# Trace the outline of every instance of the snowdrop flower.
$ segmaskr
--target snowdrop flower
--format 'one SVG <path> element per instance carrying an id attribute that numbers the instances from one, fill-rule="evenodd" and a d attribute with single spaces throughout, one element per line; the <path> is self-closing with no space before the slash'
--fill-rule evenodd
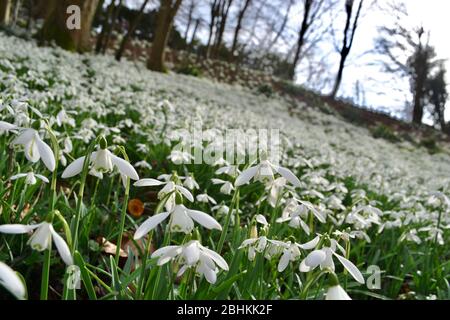
<path id="1" fill-rule="evenodd" d="M 274 208 L 275 208 L 280 195 L 282 193 L 283 189 L 286 185 L 287 181 L 284 177 L 280 177 L 276 179 L 267 183 L 266 188 L 269 192 L 267 199 L 268 199 L 268 203 Z"/>
<path id="2" fill-rule="evenodd" d="M 268 160 L 263 160 L 257 165 L 249 168 L 243 171 L 238 177 L 235 182 L 235 186 L 240 186 L 245 184 L 249 182 L 253 178 L 256 180 L 263 182 L 270 181 L 274 181 L 274 172 L 278 173 L 282 176 L 288 181 L 295 186 L 298 187 L 301 185 L 300 181 L 289 169 L 279 166 L 273 164 Z"/>
<path id="3" fill-rule="evenodd" d="M 160 200 L 166 197 L 166 195 L 170 195 L 166 200 L 165 206 L 166 210 L 171 211 L 175 207 L 176 203 L 176 194 L 178 193 L 191 202 L 193 202 L 194 198 L 190 191 L 184 187 L 180 185 L 175 183 L 174 181 L 168 180 L 165 182 L 150 178 L 144 178 L 134 183 L 134 186 L 139 187 L 155 186 L 159 186 L 164 185 L 164 186 L 158 193 L 158 197 Z M 176 180 L 179 181 L 178 177 L 172 177 Z M 162 175 L 157 178 L 164 178 Z M 167 179 L 173 178 L 170 176 L 168 176 Z"/>
<path id="4" fill-rule="evenodd" d="M 36 184 L 37 180 L 36 178 L 37 178 L 41 180 L 45 183 L 49 183 L 49 180 L 44 176 L 39 174 L 35 174 L 31 171 L 27 173 L 20 173 L 13 176 L 9 179 L 14 180 L 19 179 L 25 177 L 25 183 L 28 185 L 32 185 Z"/>
<path id="5" fill-rule="evenodd" d="M 344 267 L 352 276 L 358 283 L 364 284 L 364 278 L 359 270 L 352 262 L 340 255 L 335 252 L 337 247 L 345 256 L 345 249 L 337 243 L 337 241 L 333 239 L 330 240 L 331 244 L 330 247 L 322 247 L 321 249 L 317 249 L 308 254 L 308 255 L 300 264 L 299 268 L 300 272 L 309 272 L 313 270 L 318 266 L 322 269 L 328 268 L 334 272 L 335 268 L 335 265 L 333 261 L 333 256 L 335 256 Z"/>
<path id="6" fill-rule="evenodd" d="M 6 132 L 17 129 L 17 126 L 13 124 L 7 123 L 9 122 L 0 121 L 0 132 L 4 131 Z"/>
<path id="7" fill-rule="evenodd" d="M 65 124 L 66 124 L 72 127 L 75 127 L 75 121 L 71 116 L 70 118 L 69 113 L 76 114 L 74 111 L 67 112 L 63 109 L 61 109 L 58 113 L 56 117 L 56 122 L 59 127 L 60 127 Z"/>
<path id="8" fill-rule="evenodd" d="M 49 248 L 51 243 L 52 239 L 63 261 L 68 265 L 73 265 L 73 260 L 69 248 L 67 244 L 64 240 L 54 229 L 51 223 L 47 222 L 43 222 L 38 224 L 32 225 L 12 224 L 8 224 L 0 225 L 0 233 L 13 234 L 22 234 L 34 231 L 27 243 L 35 250 L 39 251 L 43 251 Z"/>
<path id="9" fill-rule="evenodd" d="M 265 235 L 258 237 L 254 237 L 244 240 L 241 245 L 238 249 L 247 248 L 248 246 L 248 258 L 251 262 L 252 261 L 256 258 L 256 253 L 261 253 L 263 252 L 270 247 L 271 244 L 274 244 L 273 249 L 277 247 L 280 243 L 279 241 L 273 240 L 268 239 Z M 268 258 L 273 254 L 276 252 L 270 252 L 268 256 L 265 257 Z"/>
<path id="10" fill-rule="evenodd" d="M 172 150 L 170 155 L 167 158 L 171 160 L 173 163 L 178 165 L 181 164 L 189 164 L 194 158 L 190 153 L 178 150 Z"/>
<path id="11" fill-rule="evenodd" d="M 52 172 L 54 171 L 56 166 L 54 153 L 50 147 L 41 139 L 37 130 L 29 128 L 22 131 L 19 136 L 14 139 L 12 143 L 14 145 L 22 145 L 24 148 L 25 155 L 27 159 L 33 163 L 37 162 L 41 159 L 46 167 Z"/>
<path id="12" fill-rule="evenodd" d="M 16 272 L 4 263 L 0 261 L 0 285 L 5 288 L 19 300 L 24 300 L 26 297 L 26 289 L 20 277 L 16 273 Z"/>
<path id="13" fill-rule="evenodd" d="M 310 233 L 310 229 L 308 225 L 304 220 L 308 218 L 309 213 L 312 212 L 315 217 L 321 222 L 324 223 L 325 219 L 322 213 L 313 206 L 310 202 L 304 201 L 299 200 L 294 198 L 288 200 L 287 204 L 282 213 L 282 217 L 279 218 L 275 221 L 278 223 L 289 222 L 289 226 L 293 228 L 302 228 L 308 236 Z"/>
<path id="14" fill-rule="evenodd" d="M 208 195 L 209 194 L 203 193 L 205 194 L 200 194 L 196 196 L 197 201 L 198 201 L 202 203 L 211 203 L 215 205 L 217 204 L 216 200 Z"/>
<path id="15" fill-rule="evenodd" d="M 352 300 L 343 288 L 339 285 L 335 285 L 328 288 L 326 295 L 326 300 Z"/>
<path id="16" fill-rule="evenodd" d="M 278 266 L 278 272 L 283 272 L 291 261 L 295 261 L 299 258 L 301 254 L 298 245 L 295 243 L 288 242 L 284 244 L 284 246 L 283 253 L 280 259 Z"/>
<path id="17" fill-rule="evenodd" d="M 142 168 L 150 170 L 152 169 L 152 167 L 147 161 L 143 160 L 138 162 L 137 162 L 133 165 L 138 168 Z"/>
<path id="18" fill-rule="evenodd" d="M 229 269 L 228 265 L 224 259 L 217 253 L 201 245 L 198 240 L 193 240 L 181 246 L 169 246 L 158 249 L 152 254 L 151 258 L 159 258 L 157 264 L 160 266 L 172 260 L 177 260 L 182 266 L 178 272 L 177 276 L 181 276 L 189 267 L 195 267 L 196 272 L 201 275 L 204 275 L 207 281 L 212 284 L 216 283 L 218 270 L 217 266 L 226 271 Z"/>
<path id="19" fill-rule="evenodd" d="M 103 173 L 107 173 L 112 172 L 115 167 L 116 167 L 121 175 L 125 177 L 128 177 L 133 180 L 139 180 L 139 176 L 133 166 L 127 161 L 123 159 L 112 154 L 108 149 L 100 147 L 97 152 L 92 152 L 90 158 L 90 164 L 91 168 L 90 173 L 95 175 L 101 178 Z M 74 176 L 79 174 L 83 169 L 84 162 L 86 157 L 84 156 L 77 159 L 70 164 L 64 171 L 61 178 L 70 178 Z M 95 173 L 99 173 L 98 175 Z"/>
<path id="20" fill-rule="evenodd" d="M 229 196 L 234 189 L 234 188 L 233 184 L 231 182 L 222 180 L 220 179 L 213 178 L 212 180 L 211 178 L 212 183 L 216 185 L 221 184 L 220 192 Z"/>
<path id="21" fill-rule="evenodd" d="M 200 189 L 198 184 L 194 178 L 193 176 L 187 176 L 184 181 L 183 186 L 190 190 Z"/>
<path id="22" fill-rule="evenodd" d="M 221 225 L 212 217 L 205 213 L 200 211 L 187 209 L 184 205 L 180 204 L 175 206 L 172 211 L 157 214 L 147 219 L 135 232 L 134 239 L 138 240 L 165 220 L 170 216 L 169 226 L 172 232 L 178 232 L 191 233 L 194 228 L 194 221 L 195 221 L 207 229 L 216 229 L 221 231 L 222 229 Z"/>
<path id="23" fill-rule="evenodd" d="M 225 174 L 229 176 L 234 177 L 240 173 L 240 172 L 237 166 L 233 165 L 228 165 L 227 163 L 227 165 L 220 168 L 215 171 L 215 173 L 216 175 Z"/>

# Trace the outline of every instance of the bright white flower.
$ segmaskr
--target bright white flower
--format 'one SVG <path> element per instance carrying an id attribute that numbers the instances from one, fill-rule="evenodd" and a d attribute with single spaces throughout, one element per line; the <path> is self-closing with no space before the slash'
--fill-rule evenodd
<path id="1" fill-rule="evenodd" d="M 127 161 L 121 158 L 114 155 L 107 149 L 100 149 L 97 151 L 92 153 L 90 157 L 90 173 L 95 175 L 95 173 L 107 173 L 112 172 L 115 167 L 118 169 L 119 173 L 123 176 L 128 177 L 133 180 L 139 180 L 139 176 L 133 166 Z M 69 178 L 79 174 L 83 169 L 83 165 L 86 157 L 84 156 L 77 159 L 70 164 L 64 171 L 61 178 Z M 97 175 L 98 177 L 102 177 L 102 175 Z"/>
<path id="2" fill-rule="evenodd" d="M 7 289 L 12 294 L 19 300 L 24 300 L 26 297 L 26 288 L 20 277 L 16 273 L 16 272 L 4 263 L 0 261 L 0 285 Z"/>
<path id="3" fill-rule="evenodd" d="M 150 170 L 152 169 L 151 163 L 150 165 L 147 161 L 142 160 L 142 161 L 137 162 L 133 165 L 138 168 L 142 168 Z"/>
<path id="4" fill-rule="evenodd" d="M 174 164 L 189 164 L 194 158 L 190 153 L 181 151 L 179 150 L 172 150 L 170 155 L 167 158 L 171 160 Z"/>
<path id="5" fill-rule="evenodd" d="M 200 211 L 187 209 L 184 205 L 176 205 L 172 211 L 157 214 L 147 219 L 135 232 L 134 239 L 138 240 L 165 220 L 170 216 L 170 220 L 169 224 L 171 232 L 178 232 L 191 233 L 194 228 L 194 221 L 195 221 L 207 229 L 216 229 L 221 231 L 222 229 L 221 225 L 212 217 L 205 213 Z"/>
<path id="6" fill-rule="evenodd" d="M 54 154 L 52 150 L 40 137 L 38 132 L 33 129 L 29 128 L 22 131 L 19 136 L 14 139 L 12 143 L 14 145 L 22 145 L 24 148 L 25 155 L 28 160 L 34 163 L 38 162 L 41 158 L 46 167 L 52 172 L 55 170 L 56 163 Z"/>
<path id="7" fill-rule="evenodd" d="M 320 266 L 321 269 L 328 268 L 333 271 L 335 270 L 335 265 L 333 261 L 333 256 L 335 256 L 344 267 L 352 276 L 358 283 L 364 284 L 364 278 L 359 270 L 352 262 L 340 255 L 335 252 L 338 248 L 345 256 L 345 249 L 337 243 L 337 241 L 331 238 L 331 247 L 322 247 L 321 249 L 317 249 L 308 254 L 308 255 L 300 264 L 299 268 L 300 272 L 310 272 L 318 266 Z"/>
<path id="8" fill-rule="evenodd" d="M 237 166 L 233 165 L 227 165 L 225 166 L 220 168 L 215 171 L 216 176 L 217 175 L 224 174 L 234 177 L 240 173 L 240 172 Z"/>
<path id="9" fill-rule="evenodd" d="M 339 285 L 335 285 L 328 288 L 328 290 L 326 294 L 326 300 L 352 300 L 348 295 L 344 289 Z"/>
<path id="10" fill-rule="evenodd" d="M 208 195 L 209 194 L 203 193 L 205 194 L 200 194 L 196 196 L 197 201 L 198 201 L 202 203 L 211 203 L 215 205 L 217 204 L 216 200 Z"/>
<path id="11" fill-rule="evenodd" d="M 193 202 L 194 198 L 190 191 L 184 187 L 180 185 L 175 183 L 174 181 L 168 180 L 165 182 L 150 178 L 144 178 L 134 183 L 134 186 L 139 187 L 155 186 L 159 186 L 164 185 L 164 186 L 158 193 L 158 197 L 161 201 L 166 195 L 170 194 L 166 201 L 165 205 L 166 211 L 172 211 L 176 204 L 176 193 L 180 194 L 184 197 L 191 202 Z M 165 178 L 160 176 L 157 178 Z M 172 176 L 168 176 L 169 180 Z"/>
<path id="12" fill-rule="evenodd" d="M 5 131 L 9 131 L 17 129 L 17 126 L 13 124 L 7 123 L 9 122 L 0 121 L 0 132 Z"/>
<path id="13" fill-rule="evenodd" d="M 230 195 L 234 188 L 233 184 L 231 182 L 219 179 L 214 178 L 210 180 L 212 181 L 212 183 L 216 185 L 221 184 L 220 192 L 224 194 Z"/>
<path id="14" fill-rule="evenodd" d="M 73 265 L 73 260 L 69 248 L 67 244 L 61 236 L 56 232 L 51 224 L 47 222 L 43 222 L 38 224 L 32 225 L 12 224 L 8 224 L 0 225 L 0 233 L 13 234 L 22 234 L 34 231 L 27 243 L 34 249 L 38 251 L 43 251 L 49 248 L 52 238 L 58 251 L 63 261 L 68 265 Z"/>
<path id="15" fill-rule="evenodd" d="M 26 173 L 20 173 L 13 176 L 9 179 L 14 180 L 19 179 L 25 177 L 25 183 L 28 185 L 32 185 L 36 184 L 37 180 L 36 178 L 40 179 L 41 180 L 45 183 L 49 183 L 49 181 L 45 176 L 38 174 L 34 174 L 33 172 L 30 172 Z"/>
<path id="16" fill-rule="evenodd" d="M 300 181 L 289 169 L 279 166 L 273 164 L 268 160 L 263 160 L 257 165 L 249 168 L 245 170 L 240 174 L 236 180 L 235 185 L 239 186 L 243 185 L 247 183 L 253 178 L 258 181 L 265 182 L 274 180 L 274 172 L 278 173 L 282 176 L 288 181 L 295 186 L 298 187 L 301 185 Z"/>
<path id="17" fill-rule="evenodd" d="M 176 259 L 182 266 L 178 272 L 177 276 L 181 276 L 188 268 L 195 267 L 196 272 L 201 275 L 204 275 L 207 281 L 212 284 L 216 283 L 218 270 L 217 266 L 226 271 L 229 269 L 228 265 L 224 259 L 217 253 L 201 245 L 199 241 L 193 240 L 181 246 L 169 246 L 158 249 L 152 254 L 151 258 L 159 258 L 157 264 L 162 265 L 172 260 Z"/>
<path id="18" fill-rule="evenodd" d="M 286 185 L 287 181 L 284 177 L 280 177 L 272 181 L 269 181 L 266 186 L 266 191 L 267 189 L 269 193 L 267 199 L 270 205 L 271 205 L 274 209 L 280 196 L 283 190 Z"/>
<path id="19" fill-rule="evenodd" d="M 295 243 L 286 242 L 284 247 L 282 256 L 281 257 L 278 266 L 278 272 L 283 272 L 287 267 L 289 263 L 295 261 L 299 258 L 301 254 L 299 248 L 299 246 Z"/>
<path id="20" fill-rule="evenodd" d="M 198 184 L 194 178 L 195 177 L 189 176 L 187 176 L 183 184 L 183 186 L 190 190 L 200 189 Z"/>
<path id="21" fill-rule="evenodd" d="M 72 127 L 75 127 L 75 120 L 71 117 L 69 116 L 69 112 L 67 112 L 63 109 L 60 110 L 62 111 L 59 111 L 56 117 L 56 122 L 59 127 L 60 127 L 64 124 L 66 124 Z M 72 110 L 70 113 L 74 113 Z"/>

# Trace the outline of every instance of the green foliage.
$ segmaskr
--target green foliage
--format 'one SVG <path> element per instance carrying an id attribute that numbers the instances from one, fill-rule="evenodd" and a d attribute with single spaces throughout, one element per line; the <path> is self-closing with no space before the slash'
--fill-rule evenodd
<path id="1" fill-rule="evenodd" d="M 202 76 L 202 72 L 201 71 L 198 67 L 193 64 L 187 64 L 183 65 L 175 71 L 178 73 L 192 76 L 196 77 L 200 77 Z"/>
<path id="2" fill-rule="evenodd" d="M 377 139 L 384 139 L 391 142 L 397 142 L 401 141 L 397 133 L 389 127 L 385 125 L 381 124 L 380 124 L 371 130 L 372 134 L 373 137 Z"/>

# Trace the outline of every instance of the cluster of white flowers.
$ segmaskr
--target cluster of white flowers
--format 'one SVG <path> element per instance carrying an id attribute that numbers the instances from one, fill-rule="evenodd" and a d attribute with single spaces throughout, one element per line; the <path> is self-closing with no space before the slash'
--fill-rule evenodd
<path id="1" fill-rule="evenodd" d="M 159 187 L 158 197 L 163 209 L 140 223 L 134 234 L 134 239 L 139 240 L 166 221 L 168 232 L 185 234 L 187 240 L 181 244 L 164 246 L 153 252 L 159 266 L 172 261 L 180 266 L 178 277 L 190 268 L 210 282 L 215 284 L 220 269 L 227 271 L 229 266 L 223 257 L 223 237 L 214 251 L 202 245 L 200 239 L 192 237 L 196 223 L 209 230 L 219 230 L 225 238 L 229 224 L 250 227 L 250 237 L 239 244 L 241 249 L 247 250 L 249 260 L 253 261 L 259 254 L 269 260 L 278 259 L 277 271 L 283 272 L 296 262 L 300 273 L 321 269 L 330 272 L 333 281 L 326 295 L 327 299 L 349 299 L 348 295 L 335 279 L 335 258 L 358 283 L 365 283 L 361 272 L 349 259 L 350 251 L 339 243 L 355 239 L 369 243 L 386 230 L 399 229 L 398 240 L 414 244 L 430 242 L 446 245 L 445 231 L 450 229 L 449 179 L 443 173 L 450 172 L 450 163 L 446 154 L 431 155 L 407 142 L 396 145 L 372 138 L 369 131 L 313 109 L 303 109 L 301 118 L 289 115 L 287 102 L 253 95 L 250 91 L 201 79 L 185 80 L 184 76 L 162 75 L 142 71 L 129 62 L 116 63 L 112 58 L 87 56 L 81 58 L 54 48 L 38 48 L 32 43 L 0 35 L 0 133 L 14 150 L 25 153 L 27 171 L 14 172 L 10 180 L 25 179 L 26 186 L 49 182 L 43 171 L 55 172 L 59 163 L 64 167 L 61 178 L 67 179 L 79 175 L 87 165 L 88 174 L 102 179 L 105 174 L 119 174 L 125 187 L 133 180 L 132 186 L 138 188 Z M 189 127 L 193 120 L 201 120 L 205 127 L 213 128 L 201 142 L 182 141 L 189 147 L 189 143 L 206 150 L 211 150 L 228 128 L 281 128 L 283 158 L 279 166 L 264 157 L 244 168 L 219 159 L 209 169 L 215 174 L 206 181 L 197 180 L 193 172 L 180 164 L 195 158 L 191 153 L 175 149 L 173 144 L 184 139 L 176 129 Z M 51 248 L 52 239 L 62 259 L 68 265 L 73 264 L 73 257 L 68 245 L 55 230 L 51 220 L 40 219 L 36 224 L 0 224 L 0 233 L 20 234 L 33 232 L 28 243 L 39 252 Z M 179 172 L 141 179 L 135 167 L 149 176 L 154 166 L 150 150 L 152 145 L 163 145 L 167 151 L 162 160 L 180 168 Z M 21 299 L 25 297 L 25 290 L 10 268 L 0 262 L 0 283 Z M 114 144 L 133 148 L 134 167 L 125 158 L 117 156 L 103 141 L 97 144 L 97 149 L 87 154 L 88 146 L 99 136 L 106 137 Z M 262 183 L 257 200 L 236 205 L 239 191 Z M 323 224 L 329 233 L 318 234 L 317 228 Z M 58 154 L 49 146 L 54 139 L 58 145 Z M 86 75 L 87 64 L 95 76 Z M 205 209 L 201 211 L 192 209 L 194 205 Z M 276 227 L 285 233 L 274 234 Z M 263 226 L 259 236 L 257 223 Z M 308 241 L 298 241 L 298 234 Z M 370 190 L 376 191 L 376 197 L 370 194 Z"/>

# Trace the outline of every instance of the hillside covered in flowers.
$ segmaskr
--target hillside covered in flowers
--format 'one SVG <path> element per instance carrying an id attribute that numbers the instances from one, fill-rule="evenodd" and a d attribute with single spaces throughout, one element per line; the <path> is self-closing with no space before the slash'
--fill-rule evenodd
<path id="1" fill-rule="evenodd" d="M 178 74 L 162 74 L 149 71 L 142 62 L 116 61 L 110 56 L 81 55 L 50 47 L 39 47 L 33 42 L 0 34 L 0 196 L 0 283 L 17 298 L 88 299 L 324 299 L 449 299 L 449 294 L 450 150 L 444 143 L 435 154 L 406 140 L 395 142 L 374 138 L 370 130 L 305 104 L 295 104 L 278 95 L 269 97 L 251 89 Z M 187 164 L 194 155 L 175 146 L 198 143 L 203 151 L 215 146 L 229 129 L 279 130 L 281 163 L 275 165 L 263 157 L 237 166 L 220 157 L 213 163 Z M 73 265 L 80 271 L 81 287 L 72 291 L 66 280 Z M 188 141 L 187 134 L 199 122 L 203 131 L 203 141 Z M 9 297 L 9 292 L 0 290 L 0 298 Z M 16 279 L 12 270 L 19 272 L 22 278 Z"/>

